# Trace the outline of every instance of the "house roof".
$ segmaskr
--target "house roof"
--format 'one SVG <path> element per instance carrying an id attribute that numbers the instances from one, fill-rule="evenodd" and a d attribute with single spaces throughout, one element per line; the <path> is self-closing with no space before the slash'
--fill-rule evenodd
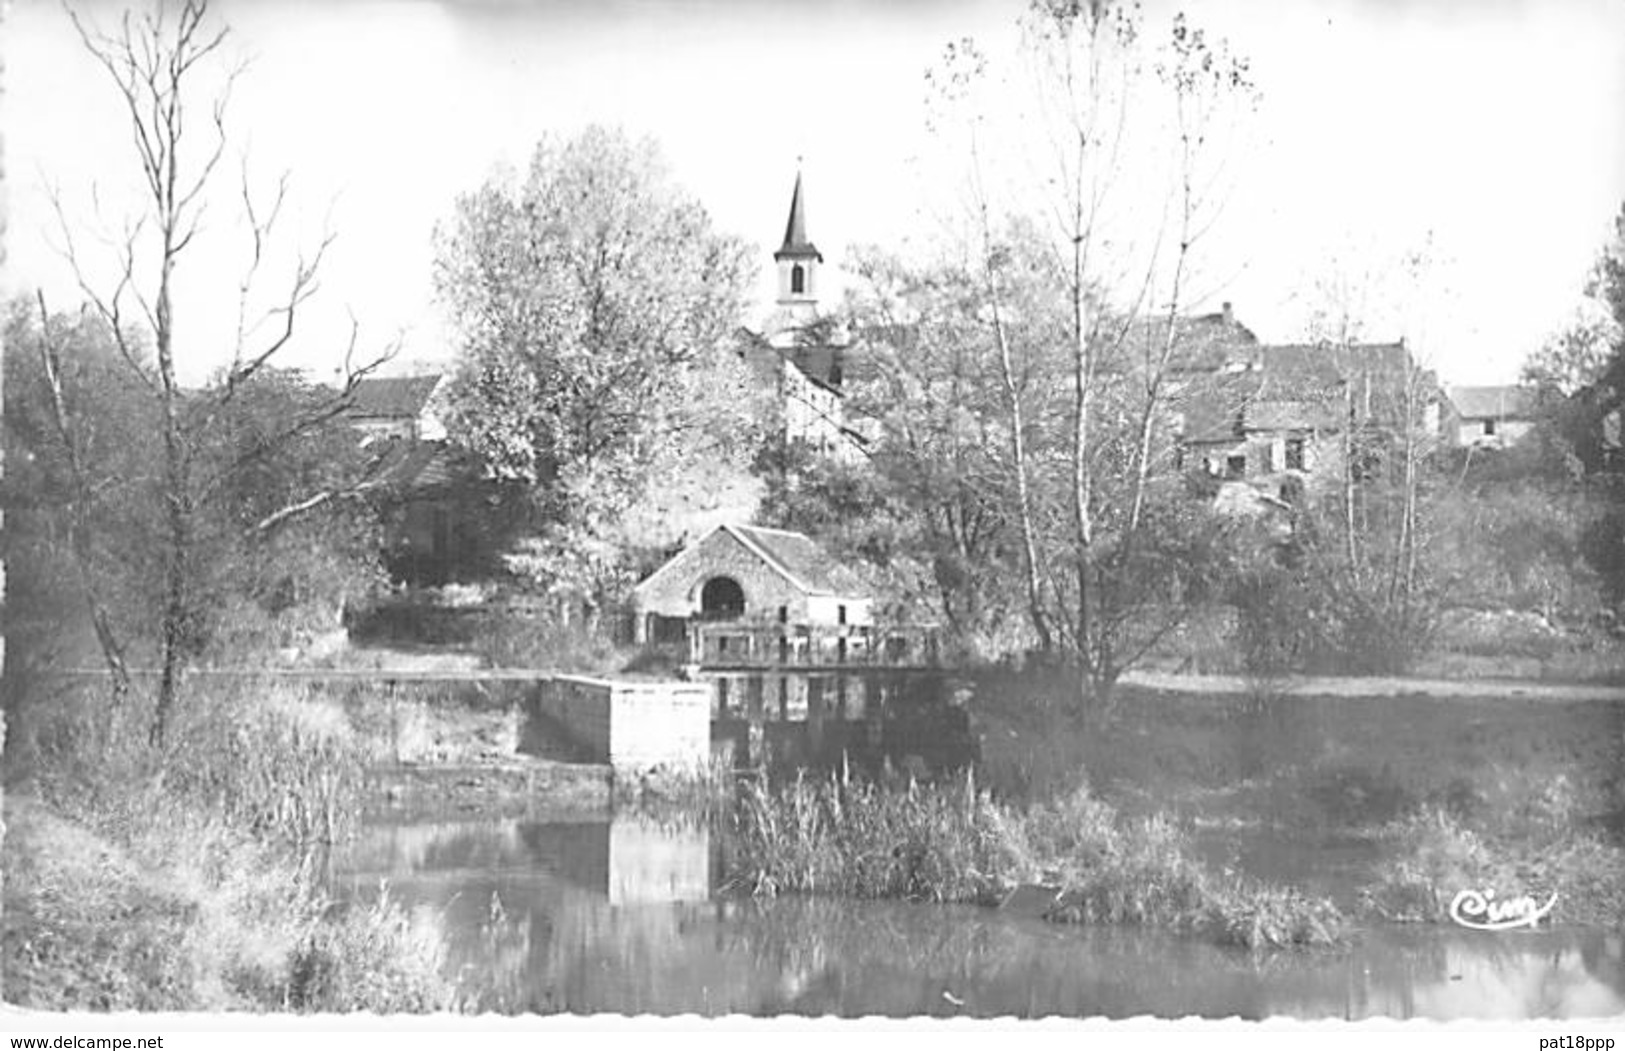
<path id="1" fill-rule="evenodd" d="M 1465 418 L 1528 418 L 1532 413 L 1535 401 L 1535 392 L 1531 388 L 1514 385 L 1495 386 L 1452 386 L 1448 392 L 1459 415 Z"/>
<path id="2" fill-rule="evenodd" d="M 863 582 L 852 570 L 833 559 L 808 536 L 797 532 L 748 526 L 722 526 L 754 550 L 800 588 L 810 594 L 831 595 L 857 595 L 865 590 Z"/>
<path id="3" fill-rule="evenodd" d="M 1169 371 L 1205 373 L 1218 371 L 1238 360 L 1247 360 L 1257 345 L 1257 336 L 1227 312 L 1184 316 L 1173 319 L 1173 340 L 1167 364 Z M 1168 337 L 1169 321 L 1166 316 L 1146 318 L 1136 322 L 1125 338 L 1122 353 L 1131 361 L 1149 347 L 1154 360 L 1158 359 Z"/>
<path id="4" fill-rule="evenodd" d="M 1403 343 L 1386 344 L 1359 344 L 1343 347 L 1324 344 L 1257 345 L 1248 349 L 1246 360 L 1231 363 L 1236 370 L 1219 372 L 1185 392 L 1179 407 L 1185 415 L 1183 440 L 1195 443 L 1225 442 L 1259 431 L 1334 430 L 1343 424 L 1343 392 L 1352 385 L 1367 403 L 1372 418 L 1381 421 L 1399 413 L 1415 363 Z M 1430 373 L 1422 375 L 1424 385 L 1433 386 L 1435 380 Z"/>
<path id="5" fill-rule="evenodd" d="M 804 199 L 801 172 L 797 172 L 783 243 L 774 256 L 775 260 L 794 258 L 813 258 L 822 263 L 822 256 L 807 237 Z"/>
<path id="6" fill-rule="evenodd" d="M 657 580 L 682 563 L 704 542 L 719 533 L 730 536 L 798 590 L 810 595 L 862 597 L 869 591 L 861 578 L 849 568 L 837 562 L 805 534 L 782 530 L 726 524 L 718 527 L 668 560 L 634 588 L 634 594 L 648 591 Z"/>
<path id="7" fill-rule="evenodd" d="M 418 417 L 422 413 L 443 378 L 441 374 L 404 377 L 382 377 L 368 376 L 361 379 L 354 389 L 349 414 L 356 417 L 409 419 Z"/>

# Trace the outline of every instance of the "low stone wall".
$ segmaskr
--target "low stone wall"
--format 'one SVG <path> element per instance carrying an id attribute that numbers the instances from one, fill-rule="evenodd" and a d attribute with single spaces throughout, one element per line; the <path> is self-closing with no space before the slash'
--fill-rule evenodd
<path id="1" fill-rule="evenodd" d="M 571 676 L 560 676 L 538 681 L 529 699 L 529 717 L 543 716 L 567 732 L 572 742 L 585 750 L 582 758 L 589 762 L 608 763 L 611 758 L 611 741 L 613 684 L 607 681 Z"/>
<path id="2" fill-rule="evenodd" d="M 671 769 L 703 767 L 709 758 L 711 690 L 708 684 L 676 682 L 627 682 L 560 675 L 540 681 L 530 699 L 530 714 L 548 719 L 563 729 L 585 751 L 584 760 L 609 764 L 617 770 L 643 770 L 659 767 Z"/>

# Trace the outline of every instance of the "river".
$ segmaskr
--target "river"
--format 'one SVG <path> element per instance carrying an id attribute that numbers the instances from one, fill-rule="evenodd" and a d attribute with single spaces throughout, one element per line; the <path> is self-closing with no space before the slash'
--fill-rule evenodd
<path id="1" fill-rule="evenodd" d="M 999 910 L 925 904 L 798 898 L 758 901 L 718 892 L 719 846 L 705 828 L 621 816 L 578 820 L 453 820 L 370 824 L 334 862 L 333 887 L 342 901 L 369 901 L 385 887 L 430 937 L 444 939 L 448 964 L 465 993 L 483 1008 L 508 1012 L 889 1016 L 1228 1017 L 1498 1019 L 1601 1017 L 1625 1014 L 1625 939 L 1618 932 L 1572 929 L 1488 933 L 1441 927 L 1381 927 L 1364 930 L 1348 950 L 1251 955 L 1171 932 L 1133 928 L 1061 926 Z"/>

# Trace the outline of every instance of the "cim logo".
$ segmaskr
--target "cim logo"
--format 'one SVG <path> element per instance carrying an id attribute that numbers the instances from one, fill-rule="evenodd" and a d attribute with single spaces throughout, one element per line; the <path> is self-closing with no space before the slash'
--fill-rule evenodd
<path id="1" fill-rule="evenodd" d="M 1543 905 L 1537 905 L 1535 897 L 1527 895 L 1496 901 L 1494 889 L 1464 889 L 1455 896 L 1450 905 L 1449 912 L 1451 919 L 1459 925 L 1476 930 L 1495 931 L 1506 930 L 1524 926 L 1534 928 L 1542 918 L 1549 914 L 1558 899 L 1556 893 Z"/>

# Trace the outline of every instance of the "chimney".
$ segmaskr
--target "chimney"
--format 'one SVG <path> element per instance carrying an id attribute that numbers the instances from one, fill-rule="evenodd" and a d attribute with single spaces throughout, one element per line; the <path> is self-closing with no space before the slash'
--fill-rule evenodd
<path id="1" fill-rule="evenodd" d="M 1229 300 L 1222 303 L 1222 316 L 1223 322 L 1227 325 L 1234 324 L 1233 306 Z"/>

